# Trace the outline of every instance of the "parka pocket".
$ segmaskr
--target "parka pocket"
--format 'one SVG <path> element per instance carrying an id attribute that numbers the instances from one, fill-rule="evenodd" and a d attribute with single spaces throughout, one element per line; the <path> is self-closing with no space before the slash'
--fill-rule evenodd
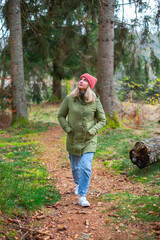
<path id="1" fill-rule="evenodd" d="M 70 142 L 73 141 L 74 133 L 72 130 L 71 132 L 70 132 L 66 135 L 68 135 L 68 138 Z"/>
<path id="2" fill-rule="evenodd" d="M 85 139 L 86 141 L 90 141 L 92 139 L 93 135 L 92 135 L 87 131 Z"/>

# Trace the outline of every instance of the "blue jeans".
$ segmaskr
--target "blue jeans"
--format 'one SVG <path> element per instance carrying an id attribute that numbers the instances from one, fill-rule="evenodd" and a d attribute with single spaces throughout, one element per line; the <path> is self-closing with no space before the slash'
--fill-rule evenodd
<path id="1" fill-rule="evenodd" d="M 85 153 L 80 156 L 72 155 L 74 154 L 69 153 L 69 158 L 71 163 L 72 173 L 75 184 L 79 184 L 78 193 L 80 196 L 86 196 L 89 186 L 91 175 L 91 169 L 92 161 L 94 154 L 94 152 L 87 152 L 89 153 Z"/>

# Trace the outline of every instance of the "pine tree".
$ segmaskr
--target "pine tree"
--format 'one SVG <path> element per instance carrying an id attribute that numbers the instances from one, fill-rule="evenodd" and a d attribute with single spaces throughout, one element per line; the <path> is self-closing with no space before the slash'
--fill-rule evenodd
<path id="1" fill-rule="evenodd" d="M 114 85 L 113 78 L 114 56 L 114 12 L 115 0 L 103 0 L 105 1 L 100 1 L 99 12 L 98 33 L 98 91 L 100 95 L 102 103 L 105 113 L 111 114 L 111 113 L 115 111 L 115 100 Z"/>
<path id="2" fill-rule="evenodd" d="M 11 64 L 11 72 L 12 82 L 13 102 L 13 121 L 17 121 L 19 119 L 23 119 L 28 117 L 27 110 L 27 105 L 25 93 L 24 76 L 23 62 L 22 41 L 21 19 L 20 1 L 21 0 L 9 0 L 8 3 L 9 24 L 10 34 L 10 44 Z"/>

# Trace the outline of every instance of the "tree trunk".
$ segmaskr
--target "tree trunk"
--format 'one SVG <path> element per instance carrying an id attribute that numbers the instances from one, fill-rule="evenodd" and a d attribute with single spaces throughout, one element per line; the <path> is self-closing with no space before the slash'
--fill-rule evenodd
<path id="1" fill-rule="evenodd" d="M 61 99 L 62 94 L 61 83 L 62 76 L 61 76 L 59 68 L 57 62 L 53 62 L 53 80 L 52 91 L 53 99 Z"/>
<path id="2" fill-rule="evenodd" d="M 114 10 L 115 0 L 104 0 L 102 1 L 100 0 L 99 13 L 98 34 L 98 77 L 97 88 L 98 92 L 100 95 L 102 103 L 105 113 L 109 114 L 115 111 L 115 103 L 114 84 L 113 79 L 114 57 Z"/>
<path id="3" fill-rule="evenodd" d="M 24 74 L 23 61 L 22 40 L 21 18 L 20 1 L 20 0 L 9 0 L 8 5 L 9 22 L 10 36 L 10 44 L 11 64 L 11 70 L 12 84 L 13 104 L 13 121 L 14 121 L 18 118 L 26 118 L 28 117 L 27 110 L 27 103 L 25 93 Z"/>
<path id="4" fill-rule="evenodd" d="M 154 138 L 146 140 L 139 142 L 136 143 L 134 147 L 130 152 L 130 158 L 133 164 L 136 164 L 140 169 L 152 164 L 160 160 L 160 137 L 156 138 Z"/>
<path id="5" fill-rule="evenodd" d="M 61 82 L 62 81 L 53 79 L 53 99 L 56 98 L 57 99 L 61 99 L 62 92 L 61 87 Z"/>

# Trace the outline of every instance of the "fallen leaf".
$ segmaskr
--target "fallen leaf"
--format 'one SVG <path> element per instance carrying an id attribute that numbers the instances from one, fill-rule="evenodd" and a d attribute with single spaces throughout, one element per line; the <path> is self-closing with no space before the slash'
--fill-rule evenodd
<path id="1" fill-rule="evenodd" d="M 45 240 L 51 239 L 50 238 L 50 236 L 47 236 L 42 238 Z"/>
<path id="2" fill-rule="evenodd" d="M 108 214 L 108 216 L 114 217 L 118 217 L 118 215 L 114 214 Z"/>
<path id="3" fill-rule="evenodd" d="M 105 224 L 109 224 L 110 223 L 110 219 L 106 219 Z"/>
<path id="4" fill-rule="evenodd" d="M 89 220 L 86 220 L 85 223 L 86 226 L 89 226 Z"/>
<path id="5" fill-rule="evenodd" d="M 58 226 L 58 231 L 62 231 L 67 229 L 68 228 L 64 225 L 60 224 Z"/>
<path id="6" fill-rule="evenodd" d="M 98 206 L 102 206 L 104 204 L 102 202 L 98 202 L 97 205 Z"/>
<path id="7" fill-rule="evenodd" d="M 77 211 L 76 214 L 86 214 L 86 212 L 84 211 Z"/>
<path id="8" fill-rule="evenodd" d="M 160 231 L 156 231 L 155 233 L 158 237 L 160 235 Z"/>
<path id="9" fill-rule="evenodd" d="M 39 215 L 41 216 L 36 216 L 37 221 L 38 220 L 43 219 L 46 217 L 43 215 Z"/>

